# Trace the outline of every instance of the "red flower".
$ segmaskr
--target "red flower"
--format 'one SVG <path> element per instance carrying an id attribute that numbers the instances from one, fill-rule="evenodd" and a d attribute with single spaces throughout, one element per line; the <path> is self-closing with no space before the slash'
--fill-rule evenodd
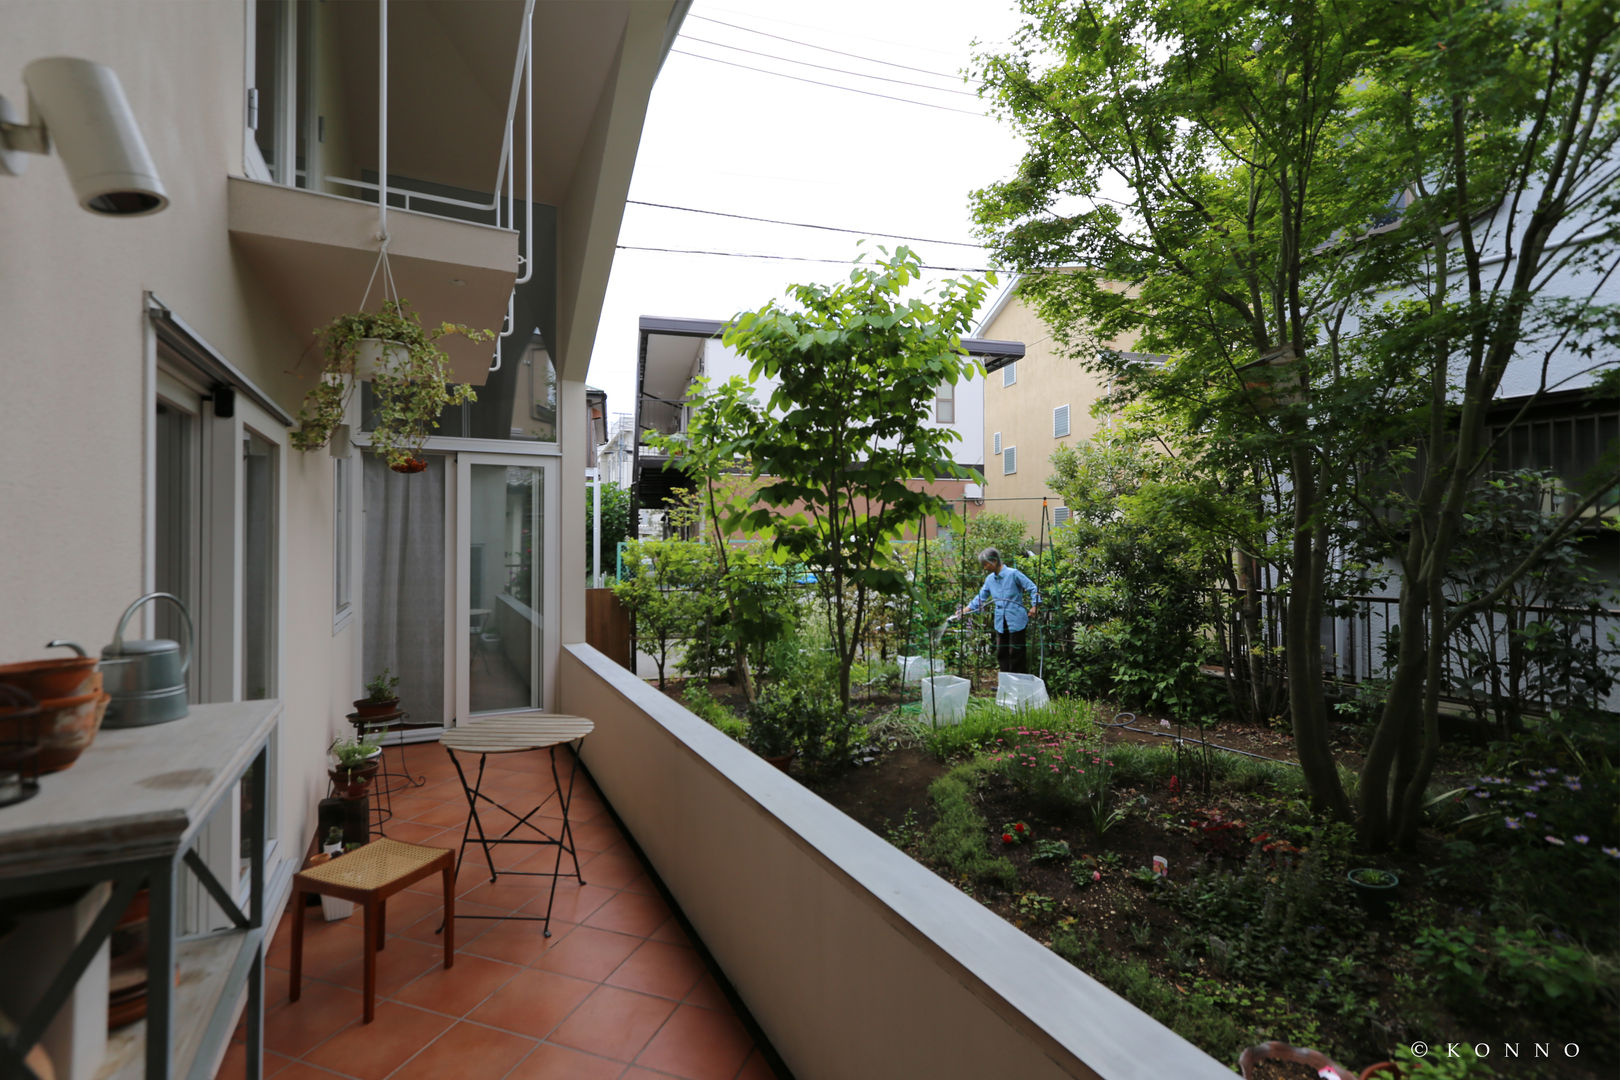
<path id="1" fill-rule="evenodd" d="M 1172 795 L 1180 793 L 1181 787 L 1178 776 L 1172 775 L 1169 780 L 1169 791 Z"/>
<path id="2" fill-rule="evenodd" d="M 1022 834 L 1026 829 L 1025 823 L 1019 822 L 1013 826 L 1015 832 Z"/>
<path id="3" fill-rule="evenodd" d="M 1002 836 L 1002 840 L 1004 844 L 1013 844 L 1015 837 L 1010 833 L 1004 833 Z"/>

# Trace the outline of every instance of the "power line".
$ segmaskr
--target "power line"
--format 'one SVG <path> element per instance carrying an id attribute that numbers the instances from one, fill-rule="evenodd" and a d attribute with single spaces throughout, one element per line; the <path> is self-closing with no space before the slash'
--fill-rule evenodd
<path id="1" fill-rule="evenodd" d="M 818 50 L 899 69 L 955 80 L 959 76 L 906 65 L 818 45 L 792 38 L 705 16 L 690 13 L 685 17 L 709 22 L 758 35 L 788 42 L 799 46 Z"/>
<path id="2" fill-rule="evenodd" d="M 617 244 L 616 249 L 648 252 L 714 256 L 776 261 L 788 261 L 852 265 L 860 260 L 749 253 L 696 249 L 683 249 L 623 244 Z M 968 267 L 922 264 L 919 268 L 925 270 L 976 273 L 997 272 L 992 267 Z"/>
<path id="3" fill-rule="evenodd" d="M 908 80 L 859 72 L 836 66 L 819 64 L 715 41 L 682 33 L 681 39 L 701 43 L 776 60 L 843 74 L 919 88 L 935 92 L 951 93 L 975 98 L 979 95 L 970 91 L 933 86 Z"/>
<path id="4" fill-rule="evenodd" d="M 909 236 L 869 230 L 863 230 L 789 221 L 651 202 L 639 200 L 626 200 L 628 205 L 635 205 L 716 216 L 756 222 L 866 236 L 889 238 L 921 243 L 968 247 L 977 250 L 984 250 L 984 245 Z"/>
<path id="5" fill-rule="evenodd" d="M 846 91 L 858 94 L 902 102 L 985 119 L 990 119 L 986 114 L 892 95 L 883 94 L 801 77 L 691 52 L 680 49 L 670 49 L 671 52 L 783 78 Z"/>

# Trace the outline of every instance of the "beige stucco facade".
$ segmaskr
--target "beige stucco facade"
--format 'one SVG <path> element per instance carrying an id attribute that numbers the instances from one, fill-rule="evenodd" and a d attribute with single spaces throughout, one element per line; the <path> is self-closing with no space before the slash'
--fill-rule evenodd
<path id="1" fill-rule="evenodd" d="M 1049 488 L 1051 454 L 1059 447 L 1092 438 L 1108 419 L 1092 415 L 1092 408 L 1106 394 L 1106 379 L 1059 352 L 1050 329 L 1016 292 L 1016 278 L 976 330 L 980 337 L 1025 343 L 1025 358 L 986 376 L 984 396 L 985 512 L 1002 514 L 1027 523 L 1031 538 L 1037 538 L 1043 519 L 1043 499 L 1049 512 L 1047 528 L 1055 524 L 1063 500 Z M 1131 340 L 1121 338 L 1105 343 L 1111 349 L 1130 350 Z M 1068 432 L 1062 435 L 1059 410 L 1067 406 Z"/>
<path id="2" fill-rule="evenodd" d="M 320 356 L 311 328 L 360 303 L 379 242 L 378 210 L 362 188 L 325 182 L 302 189 L 258 161 L 246 105 L 253 54 L 255 0 L 0 0 L 0 94 L 26 116 L 25 66 L 39 57 L 77 56 L 115 71 L 171 202 L 152 216 L 104 217 L 80 209 L 59 154 L 29 155 L 22 176 L 0 175 L 0 664 L 45 657 L 50 639 L 75 640 L 93 655 L 110 641 L 125 606 L 152 589 L 176 554 L 156 519 L 161 411 L 183 398 L 198 466 L 188 481 L 200 524 L 183 557 L 200 567 L 194 613 L 210 659 L 192 702 L 271 696 L 285 703 L 273 750 L 271 905 L 278 907 L 315 828 L 316 803 L 327 793 L 326 751 L 363 685 L 361 612 L 338 610 L 333 589 L 343 551 L 350 581 L 360 581 L 362 546 L 360 445 L 298 452 L 287 438 Z M 583 505 L 585 377 L 649 93 L 683 6 L 668 0 L 581 4 L 539 2 L 535 10 L 536 82 L 532 165 L 517 165 L 516 189 L 555 214 L 555 242 L 538 271 L 554 290 L 560 431 L 554 444 L 495 447 L 546 461 L 553 515 L 543 562 L 548 602 L 545 672 L 550 683 L 563 643 L 584 640 L 584 531 L 573 508 Z M 519 128 L 523 0 L 471 4 L 428 0 L 394 5 L 389 46 L 393 73 L 389 170 L 453 190 L 493 190 L 511 100 Z M 453 220 L 416 205 L 390 209 L 388 231 L 400 290 L 425 316 L 499 329 L 519 267 L 520 234 L 510 227 Z M 330 176 L 377 176 L 375 4 L 296 6 L 316 13 L 310 34 L 335 42 L 314 67 L 330 76 L 312 100 L 327 122 L 324 166 Z M 275 480 L 251 545 L 269 546 L 267 575 L 247 576 L 245 439 L 269 448 Z M 218 358 L 239 381 L 231 410 L 217 392 L 221 382 L 168 346 L 178 326 L 197 356 Z M 353 465 L 347 550 L 336 540 L 335 477 L 339 457 Z M 248 622 L 269 626 L 271 670 L 266 677 L 242 654 Z M 481 383 L 489 354 L 452 354 L 458 379 Z M 471 439 L 431 439 L 429 452 L 484 452 Z M 131 623 L 127 637 L 158 636 L 150 606 Z M 455 678 L 455 626 L 446 633 L 446 678 Z M 431 72 L 413 62 L 423 49 L 448 58 Z"/>

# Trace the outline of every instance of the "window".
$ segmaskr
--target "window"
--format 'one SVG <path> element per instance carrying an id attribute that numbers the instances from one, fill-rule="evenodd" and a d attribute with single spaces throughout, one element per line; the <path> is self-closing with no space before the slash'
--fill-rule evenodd
<path id="1" fill-rule="evenodd" d="M 935 422 L 942 424 L 955 424 L 954 407 L 954 384 L 943 384 L 937 392 L 935 407 Z"/>
<path id="2" fill-rule="evenodd" d="M 1071 511 L 1066 507 L 1060 506 L 1054 509 L 1053 516 L 1053 523 L 1054 527 L 1059 527 L 1067 523 L 1070 517 Z"/>
<path id="3" fill-rule="evenodd" d="M 1002 370 L 1003 380 L 1003 387 L 1013 386 L 1017 382 L 1016 365 L 1016 360 L 1004 366 Z"/>
<path id="4" fill-rule="evenodd" d="M 1003 455 L 1003 475 L 1009 475 L 1017 472 L 1016 446 L 1010 446 L 1005 448 Z"/>
<path id="5" fill-rule="evenodd" d="M 993 454 L 998 455 L 1002 454 L 1002 434 L 996 431 L 993 435 Z"/>
<path id="6" fill-rule="evenodd" d="M 334 622 L 346 619 L 352 613 L 351 520 L 353 460 L 347 455 L 334 459 Z"/>
<path id="7" fill-rule="evenodd" d="M 1053 409 L 1053 438 L 1059 438 L 1067 437 L 1071 432 L 1070 417 L 1070 406 L 1066 404 Z"/>

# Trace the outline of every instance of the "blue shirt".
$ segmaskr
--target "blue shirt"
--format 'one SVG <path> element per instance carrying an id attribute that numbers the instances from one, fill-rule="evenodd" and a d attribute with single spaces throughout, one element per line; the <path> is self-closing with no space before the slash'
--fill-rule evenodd
<path id="1" fill-rule="evenodd" d="M 968 606 L 969 611 L 978 611 L 987 599 L 995 602 L 994 629 L 998 632 L 1016 632 L 1026 629 L 1028 622 L 1028 608 L 1039 604 L 1038 592 L 1033 582 L 1019 570 L 1003 565 L 998 572 L 987 575 L 983 587 Z M 1027 606 L 1023 599 L 1023 595 L 1028 597 Z"/>

